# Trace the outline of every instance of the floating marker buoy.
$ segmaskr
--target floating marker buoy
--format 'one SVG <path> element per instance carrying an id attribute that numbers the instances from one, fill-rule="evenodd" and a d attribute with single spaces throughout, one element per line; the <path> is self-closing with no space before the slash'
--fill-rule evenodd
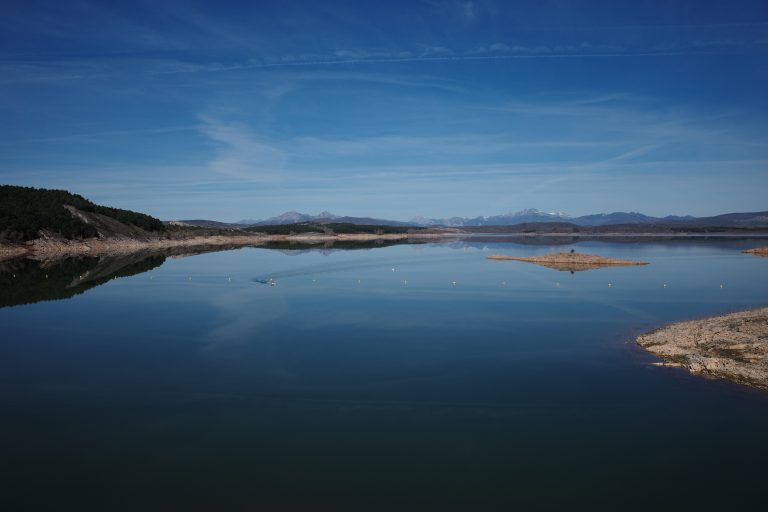
<path id="1" fill-rule="evenodd" d="M 724 284 L 721 283 L 719 286 L 721 289 L 724 288 Z"/>
<path id="2" fill-rule="evenodd" d="M 612 283 L 608 283 L 608 287 L 611 288 L 612 287 Z"/>
<path id="3" fill-rule="evenodd" d="M 665 283 L 663 283 L 662 287 L 665 288 L 667 287 L 667 284 Z"/>
<path id="4" fill-rule="evenodd" d="M 456 281 L 452 281 L 452 285 L 455 286 L 457 285 L 457 282 Z"/>
<path id="5" fill-rule="evenodd" d="M 406 280 L 404 280 L 403 284 L 404 282 L 404 285 L 408 286 L 407 285 L 408 281 Z"/>

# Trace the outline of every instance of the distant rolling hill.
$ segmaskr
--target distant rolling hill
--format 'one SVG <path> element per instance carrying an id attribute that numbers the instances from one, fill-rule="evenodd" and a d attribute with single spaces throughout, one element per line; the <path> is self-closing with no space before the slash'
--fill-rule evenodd
<path id="1" fill-rule="evenodd" d="M 294 211 L 290 211 L 277 216 L 262 220 L 250 219 L 244 219 L 232 225 L 263 225 L 270 226 L 290 224 L 298 224 L 310 222 L 321 224 L 337 223 L 338 224 L 345 224 L 389 226 L 413 226 L 414 223 L 366 217 L 340 216 L 324 211 L 316 215 L 307 214 Z"/>
<path id="2" fill-rule="evenodd" d="M 385 234 L 405 234 L 411 232 L 424 232 L 431 231 L 426 228 L 409 226 L 397 226 L 374 224 L 362 224 L 335 222 L 305 222 L 301 223 L 266 225 L 257 224 L 244 229 L 249 232 L 280 235 L 299 234 L 344 234 L 361 233 L 376 234 L 380 235 Z"/>
<path id="3" fill-rule="evenodd" d="M 729 227 L 753 227 L 768 226 L 768 212 L 733 213 L 707 217 L 680 216 L 652 217 L 634 212 L 615 212 L 610 214 L 589 215 L 570 219 L 573 223 L 582 226 L 596 226 L 630 224 L 648 224 L 678 226 L 706 226 Z"/>
<path id="4" fill-rule="evenodd" d="M 745 227 L 768 226 L 768 210 L 761 212 L 735 213 L 726 214 L 710 217 L 692 218 L 683 222 L 699 225 L 714 225 L 728 227 Z"/>
<path id="5" fill-rule="evenodd" d="M 540 210 L 532 208 L 513 213 L 509 213 L 487 217 L 480 216 L 471 218 L 457 217 L 430 219 L 422 217 L 417 217 L 411 220 L 414 224 L 429 226 L 438 225 L 454 227 L 493 226 L 510 225 L 540 222 L 571 222 L 572 220 L 568 215 L 562 212 L 544 212 Z"/>
<path id="6" fill-rule="evenodd" d="M 218 229 L 238 229 L 247 227 L 251 224 L 230 223 L 201 219 L 195 219 L 193 220 L 173 220 L 164 222 L 164 224 L 171 226 L 192 227 L 196 227 Z"/>
<path id="7" fill-rule="evenodd" d="M 768 226 L 768 212 L 732 213 L 709 217 L 677 216 L 655 217 L 636 212 L 623 212 L 603 213 L 572 217 L 562 212 L 546 212 L 535 209 L 527 209 L 521 211 L 491 216 L 434 218 L 420 216 L 412 218 L 409 222 L 363 217 L 340 216 L 325 212 L 315 215 L 291 211 L 265 220 L 245 219 L 233 224 L 217 223 L 213 221 L 180 221 L 193 225 L 209 227 L 241 227 L 245 225 L 276 225 L 297 224 L 310 222 L 319 224 L 338 223 L 365 225 L 414 226 L 430 227 L 435 226 L 458 227 L 504 226 L 537 223 L 569 223 L 577 226 L 592 227 L 614 225 L 657 225 L 690 226 L 747 227 L 757 227 Z"/>
<path id="8" fill-rule="evenodd" d="M 582 227 L 646 225 L 682 226 L 699 227 L 703 226 L 730 227 L 768 227 L 768 212 L 732 213 L 708 217 L 678 216 L 654 217 L 635 212 L 619 212 L 595 214 L 576 217 L 571 217 L 561 212 L 544 212 L 534 209 L 527 209 L 519 212 L 487 217 L 479 217 L 469 218 L 455 217 L 439 219 L 427 219 L 423 217 L 413 218 L 414 225 L 429 226 L 479 227 L 500 226 L 508 226 L 535 223 L 567 223 Z"/>
<path id="9" fill-rule="evenodd" d="M 609 214 L 603 213 L 583 216 L 570 219 L 571 222 L 577 225 L 584 226 L 621 225 L 619 224 L 650 224 L 659 222 L 661 219 L 634 212 L 614 212 Z"/>

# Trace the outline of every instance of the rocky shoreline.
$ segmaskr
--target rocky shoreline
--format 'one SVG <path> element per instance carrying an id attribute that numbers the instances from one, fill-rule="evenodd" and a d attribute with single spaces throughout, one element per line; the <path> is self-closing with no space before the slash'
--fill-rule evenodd
<path id="1" fill-rule="evenodd" d="M 295 235 L 216 235 L 194 236 L 179 238 L 152 238 L 140 239 L 118 238 L 107 238 L 76 240 L 69 240 L 54 238 L 42 238 L 20 244 L 0 243 L 0 260 L 22 257 L 41 258 L 54 258 L 72 256 L 103 256 L 127 254 L 140 251 L 199 246 L 214 247 L 256 246 L 272 242 L 321 243 L 337 241 L 363 241 L 443 238 L 452 234 L 431 233 L 369 234 L 339 234 L 335 235 L 321 234 Z"/>
<path id="2" fill-rule="evenodd" d="M 685 368 L 693 374 L 714 378 L 720 378 L 768 391 L 768 307 L 713 317 L 672 324 L 639 336 L 636 341 L 645 350 L 664 359 L 660 365 Z"/>

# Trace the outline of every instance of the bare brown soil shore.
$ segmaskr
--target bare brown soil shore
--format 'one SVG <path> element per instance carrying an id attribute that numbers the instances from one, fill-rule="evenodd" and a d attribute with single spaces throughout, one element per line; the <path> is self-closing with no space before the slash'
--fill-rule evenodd
<path id="1" fill-rule="evenodd" d="M 647 262 L 608 258 L 596 255 L 563 252 L 561 253 L 554 253 L 541 256 L 527 257 L 522 257 L 502 255 L 493 255 L 487 256 L 488 259 L 497 260 L 507 260 L 527 262 L 532 263 L 562 271 L 569 271 L 574 272 L 602 268 L 608 266 L 626 266 L 647 265 Z"/>
<path id="2" fill-rule="evenodd" d="M 757 247 L 759 248 L 755 248 L 742 251 L 744 253 L 756 255 L 761 256 L 768 256 L 768 247 Z"/>
<path id="3" fill-rule="evenodd" d="M 682 367 L 694 374 L 715 378 L 720 378 L 768 391 L 768 307 L 719 316 L 671 324 L 638 337 L 636 342 L 647 351 L 662 358 L 664 366 Z"/>
<path id="4" fill-rule="evenodd" d="M 0 260 L 18 257 L 52 258 L 81 255 L 96 256 L 127 254 L 140 251 L 182 247 L 211 246 L 255 246 L 271 242 L 284 241 L 302 243 L 319 243 L 333 241 L 363 241 L 438 238 L 449 236 L 451 234 L 427 233 L 406 233 L 402 234 L 347 234 L 329 235 L 323 234 L 311 235 L 233 235 L 229 236 L 219 235 L 193 236 L 184 238 L 168 239 L 159 238 L 145 239 L 111 238 L 76 240 L 50 239 L 39 239 L 21 244 L 0 243 Z"/>

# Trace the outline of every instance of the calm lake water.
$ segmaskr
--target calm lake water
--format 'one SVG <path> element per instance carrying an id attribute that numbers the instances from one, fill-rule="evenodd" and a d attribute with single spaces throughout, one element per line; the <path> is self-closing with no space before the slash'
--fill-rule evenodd
<path id="1" fill-rule="evenodd" d="M 481 239 L 443 244 L 408 244 L 364 250 L 303 250 L 251 248 L 179 258 L 158 257 L 125 261 L 70 261 L 57 266 L 15 262 L 0 265 L 0 482 L 2 510 L 524 510 L 540 508 L 653 509 L 763 506 L 768 465 L 768 394 L 724 382 L 694 377 L 681 370 L 650 366 L 655 359 L 634 345 L 635 335 L 666 323 L 768 304 L 768 260 L 740 253 L 743 248 L 766 245 L 765 240 L 699 240 L 646 243 L 585 242 L 557 247 Z M 520 262 L 485 260 L 488 254 L 532 255 L 571 249 L 605 256 L 646 260 L 649 266 L 599 269 L 571 274 Z"/>

